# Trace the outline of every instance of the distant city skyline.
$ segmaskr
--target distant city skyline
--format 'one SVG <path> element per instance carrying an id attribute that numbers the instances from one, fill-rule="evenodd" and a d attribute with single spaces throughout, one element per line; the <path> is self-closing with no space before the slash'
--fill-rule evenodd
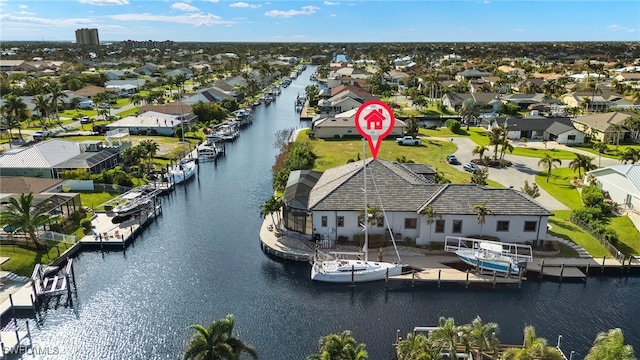
<path id="1" fill-rule="evenodd" d="M 611 41 L 640 41 L 640 1 L 577 1 L 461 0 L 439 1 L 246 1 L 203 0 L 164 1 L 108 0 L 15 1 L 0 0 L 0 41 L 74 41 L 76 28 L 98 28 L 102 43 L 129 40 L 143 40 L 189 42 L 406 42 Z"/>

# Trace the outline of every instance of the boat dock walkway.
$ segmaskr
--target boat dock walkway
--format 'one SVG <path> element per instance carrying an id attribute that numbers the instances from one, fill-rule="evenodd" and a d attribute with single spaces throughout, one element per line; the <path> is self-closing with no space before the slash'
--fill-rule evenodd
<path id="1" fill-rule="evenodd" d="M 141 212 L 140 216 L 132 218 L 121 223 L 115 224 L 112 221 L 115 214 L 108 212 L 96 212 L 92 220 L 94 234 L 84 236 L 79 242 L 83 244 L 92 245 L 108 246 L 117 245 L 124 247 L 134 236 L 141 227 L 151 218 L 152 218 L 161 211 L 161 206 L 157 205 L 154 212 L 152 209 L 147 212 Z"/>

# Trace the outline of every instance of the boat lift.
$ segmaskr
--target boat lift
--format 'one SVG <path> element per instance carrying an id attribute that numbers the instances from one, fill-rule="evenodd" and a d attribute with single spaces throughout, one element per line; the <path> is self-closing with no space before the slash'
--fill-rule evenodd
<path id="1" fill-rule="evenodd" d="M 485 253 L 496 254 L 489 260 L 484 261 L 497 263 L 508 266 L 511 264 L 517 264 L 521 269 L 527 266 L 526 264 L 533 261 L 533 251 L 530 245 L 526 244 L 512 243 L 508 243 L 486 240 L 471 238 L 447 236 L 445 239 L 445 244 L 444 251 L 456 253 L 461 250 L 477 250 Z"/>

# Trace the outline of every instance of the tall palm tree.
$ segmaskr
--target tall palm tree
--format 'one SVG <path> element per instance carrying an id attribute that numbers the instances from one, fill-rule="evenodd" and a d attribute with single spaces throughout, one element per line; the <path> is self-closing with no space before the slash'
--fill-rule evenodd
<path id="1" fill-rule="evenodd" d="M 500 165 L 501 168 L 502 166 L 502 162 L 503 162 L 506 151 L 509 151 L 509 153 L 513 153 L 514 148 L 510 141 L 505 137 L 502 141 L 500 145 L 501 145 Z"/>
<path id="2" fill-rule="evenodd" d="M 0 105 L 0 114 L 2 117 L 2 124 L 6 129 L 8 133 L 9 141 L 9 146 L 11 146 L 13 140 L 12 129 L 20 128 L 20 123 L 11 113 L 10 114 L 6 105 Z"/>
<path id="3" fill-rule="evenodd" d="M 444 348 L 448 349 L 450 358 L 455 359 L 456 350 L 456 346 L 458 342 L 458 338 L 459 327 L 455 325 L 455 321 L 454 318 L 439 317 L 439 327 L 431 333 L 430 337 L 437 341 L 441 342 Z"/>
<path id="4" fill-rule="evenodd" d="M 62 126 L 60 122 L 58 110 L 58 104 L 64 105 L 64 99 L 69 96 L 65 93 L 64 93 L 61 85 L 57 82 L 52 82 L 47 88 L 47 89 L 51 95 L 50 96 L 51 106 L 55 109 L 56 121 L 60 126 Z"/>
<path id="5" fill-rule="evenodd" d="M 624 336 L 621 329 L 617 328 L 608 331 L 599 333 L 596 338 L 592 347 L 584 360 L 635 360 L 634 350 L 632 346 L 624 344 Z"/>
<path id="6" fill-rule="evenodd" d="M 256 360 L 258 357 L 256 351 L 252 346 L 245 343 L 239 339 L 233 336 L 234 319 L 232 314 L 211 324 L 208 329 L 199 324 L 194 324 L 188 327 L 197 331 L 191 339 L 184 354 L 183 359 L 188 360 L 239 360 L 242 353 L 247 353 Z"/>
<path id="7" fill-rule="evenodd" d="M 442 352 L 442 344 L 438 341 L 434 341 L 422 334 L 409 333 L 405 339 L 398 342 L 396 349 L 397 360 L 438 360 L 442 359 L 441 350 Z"/>
<path id="8" fill-rule="evenodd" d="M 489 140 L 490 145 L 494 146 L 494 161 L 497 161 L 498 157 L 498 150 L 500 145 L 504 142 L 505 138 L 505 128 L 501 125 L 492 128 L 488 134 Z"/>
<path id="9" fill-rule="evenodd" d="M 273 227 L 277 227 L 276 221 L 273 215 L 275 213 L 277 214 L 278 222 L 280 221 L 280 210 L 284 205 L 282 199 L 274 195 L 270 198 L 262 205 L 261 209 L 260 214 L 262 218 L 266 218 L 267 214 L 271 216 Z"/>
<path id="10" fill-rule="evenodd" d="M 420 214 L 424 215 L 428 224 L 430 229 L 429 234 L 429 241 L 430 243 L 432 233 L 431 228 L 432 224 L 434 223 L 436 219 L 442 219 L 442 217 L 440 214 L 436 213 L 432 206 L 429 205 L 420 210 Z"/>
<path id="11" fill-rule="evenodd" d="M 588 171 L 596 169 L 598 167 L 593 162 L 594 158 L 586 155 L 580 154 L 575 154 L 576 157 L 569 163 L 569 167 L 575 172 L 577 169 L 579 176 L 577 177 L 581 178 L 581 171 L 584 169 L 585 174 Z"/>
<path id="12" fill-rule="evenodd" d="M 640 134 L 640 117 L 638 116 L 629 116 L 624 122 L 624 126 L 628 128 L 631 132 L 631 134 L 632 138 L 637 139 L 639 134 Z"/>
<path id="13" fill-rule="evenodd" d="M 484 153 L 490 149 L 487 146 L 483 145 L 476 145 L 472 152 L 473 155 L 477 154 L 479 155 L 479 159 L 482 160 L 483 158 Z"/>
<path id="14" fill-rule="evenodd" d="M 481 228 L 480 230 L 480 234 L 482 237 L 482 228 L 483 226 L 486 222 L 486 217 L 492 215 L 494 215 L 493 214 L 492 210 L 488 209 L 487 206 L 488 201 L 486 201 L 482 204 L 475 204 L 474 207 L 474 211 L 476 212 L 477 216 L 478 223 L 479 223 Z"/>
<path id="15" fill-rule="evenodd" d="M 548 182 L 551 175 L 552 167 L 558 167 L 553 164 L 558 163 L 559 166 L 563 163 L 560 159 L 553 157 L 547 153 L 545 153 L 543 157 L 539 160 L 538 165 L 544 167 L 547 171 L 547 175 L 546 182 Z"/>
<path id="16" fill-rule="evenodd" d="M 131 104 L 132 103 L 136 107 L 141 105 L 141 104 L 144 100 L 144 96 L 138 93 L 134 94 L 130 97 Z"/>
<path id="17" fill-rule="evenodd" d="M 368 359 L 368 355 L 365 344 L 359 343 L 355 340 L 349 330 L 345 330 L 340 334 L 330 334 L 321 338 L 319 341 L 319 353 L 309 356 L 307 360 L 361 360 Z"/>
<path id="18" fill-rule="evenodd" d="M 543 338 L 538 338 L 535 333 L 535 329 L 531 325 L 524 328 L 524 340 L 523 347 L 513 348 L 507 349 L 503 354 L 503 360 L 531 360 L 535 359 L 554 360 L 564 360 L 564 357 L 558 349 L 547 345 L 547 340 Z"/>
<path id="19" fill-rule="evenodd" d="M 620 140 L 621 132 L 623 129 L 622 125 L 618 124 L 612 124 L 611 127 L 611 129 L 616 136 L 615 137 L 616 150 L 618 149 Z"/>
<path id="20" fill-rule="evenodd" d="M 10 94 L 5 97 L 5 110 L 9 117 L 11 118 L 19 124 L 28 118 L 27 105 L 23 102 L 22 98 Z M 21 124 L 17 128 L 19 133 L 19 137 L 22 138 L 21 129 Z"/>
<path id="21" fill-rule="evenodd" d="M 152 167 L 153 159 L 159 150 L 160 148 L 158 144 L 158 143 L 151 139 L 147 139 L 140 142 L 139 146 L 141 147 L 146 155 L 147 158 L 148 172 L 150 172 Z"/>
<path id="22" fill-rule="evenodd" d="M 481 359 L 481 353 L 486 350 L 490 350 L 495 354 L 499 345 L 499 341 L 496 334 L 499 330 L 498 324 L 491 322 L 484 324 L 478 315 L 469 326 L 469 334 L 471 345 L 477 349 L 477 358 Z"/>
<path id="23" fill-rule="evenodd" d="M 632 148 L 628 148 L 623 154 L 621 158 L 621 163 L 622 161 L 625 165 L 627 162 L 631 162 L 633 164 L 637 163 L 635 162 L 640 162 L 640 151 Z"/>
<path id="24" fill-rule="evenodd" d="M 36 231 L 37 228 L 44 225 L 50 220 L 50 215 L 45 211 L 50 202 L 43 202 L 35 206 L 33 199 L 33 193 L 26 194 L 22 193 L 18 199 L 10 197 L 9 202 L 6 206 L 6 210 L 0 213 L 0 225 L 4 226 L 8 225 L 16 229 L 18 229 L 28 234 L 30 239 L 38 248 L 46 246 L 46 243 L 38 238 Z"/>
<path id="25" fill-rule="evenodd" d="M 49 99 L 46 95 L 42 94 L 37 94 L 33 100 L 35 106 L 35 110 L 39 112 L 40 118 L 40 122 L 43 129 L 46 128 L 46 120 L 49 111 L 51 107 Z"/>

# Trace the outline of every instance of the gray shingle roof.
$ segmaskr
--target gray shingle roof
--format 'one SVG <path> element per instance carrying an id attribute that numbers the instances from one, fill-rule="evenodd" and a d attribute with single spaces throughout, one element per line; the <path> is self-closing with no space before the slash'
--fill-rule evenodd
<path id="1" fill-rule="evenodd" d="M 486 206 L 495 215 L 521 215 L 550 216 L 554 214 L 540 205 L 534 200 L 523 193 L 513 189 L 503 188 L 489 188 L 473 184 L 446 184 L 444 189 L 428 199 L 421 208 L 425 206 L 431 206 L 436 213 L 441 214 L 453 214 L 468 215 L 477 214 L 474 210 L 474 205 L 487 202 Z"/>
<path id="2" fill-rule="evenodd" d="M 548 127 L 546 131 L 553 135 L 558 135 L 566 132 L 572 130 L 576 130 L 574 126 L 572 124 L 568 125 L 560 122 L 555 122 L 550 126 Z"/>

